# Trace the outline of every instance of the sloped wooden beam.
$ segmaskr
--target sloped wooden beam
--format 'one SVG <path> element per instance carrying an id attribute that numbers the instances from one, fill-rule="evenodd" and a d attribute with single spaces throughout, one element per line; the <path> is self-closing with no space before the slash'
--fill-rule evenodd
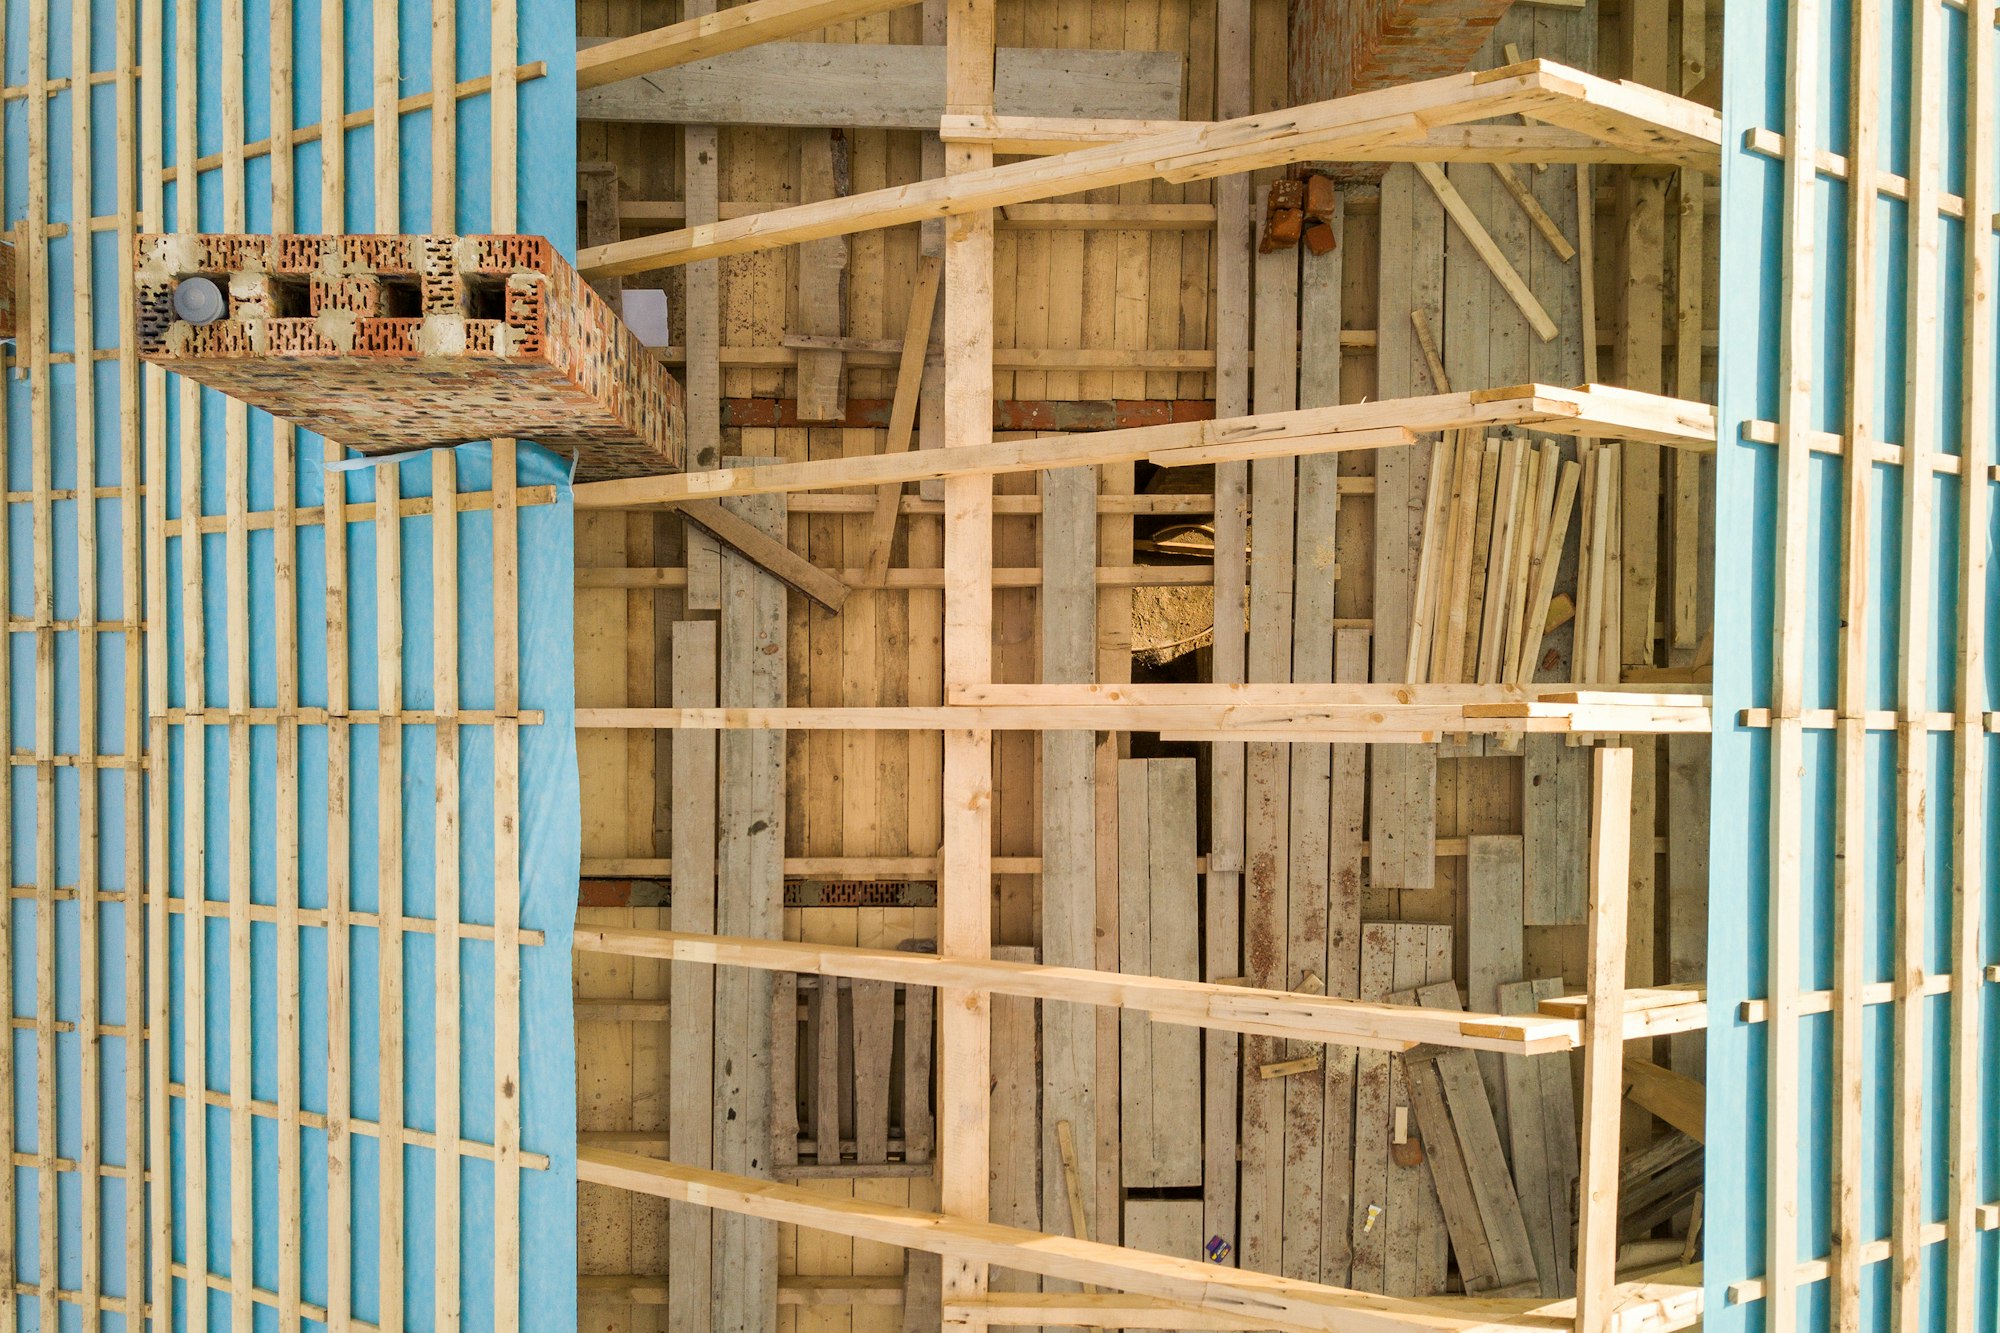
<path id="1" fill-rule="evenodd" d="M 578 1177 L 581 1181 L 976 1262 L 1080 1282 L 1119 1287 L 1202 1309 L 1257 1319 L 1259 1327 L 1300 1331 L 1341 1330 L 1345 1333 L 1408 1333 L 1412 1328 L 1469 1333 L 1483 1322 L 1477 1314 L 1447 1314 L 1421 1302 L 1352 1291 L 1244 1270 L 886 1204 L 819 1193 L 796 1187 L 690 1167 L 606 1149 L 585 1147 L 578 1152 Z"/>
<path id="2" fill-rule="evenodd" d="M 913 0 L 753 0 L 741 5 L 584 48 L 577 53 L 577 86 L 580 91 L 705 59 L 858 18 L 902 8 Z"/>
<path id="3" fill-rule="evenodd" d="M 958 475 L 1014 473 L 1145 459 L 1169 467 L 1400 445 L 1420 433 L 1527 425 L 1550 434 L 1643 441 L 1704 450 L 1714 447 L 1714 409 L 1706 405 L 1599 386 L 1569 389 L 1532 385 L 1034 439 L 999 441 L 983 445 L 674 474 L 579 485 L 574 489 L 577 508 L 628 508 L 700 498 L 891 484 Z"/>
<path id="4" fill-rule="evenodd" d="M 1580 1021 L 1550 1016 L 1465 1013 L 1230 985 L 999 960 L 943 957 L 906 951 L 722 937 L 615 927 L 579 927 L 574 940 L 577 951 L 943 987 L 1141 1011 L 1157 1021 L 1273 1036 L 1282 1039 L 1400 1051 L 1427 1044 L 1528 1055 L 1576 1048 L 1582 1031 Z"/>
<path id="5" fill-rule="evenodd" d="M 1713 170 L 1720 158 L 1720 122 L 1712 111 L 1663 92 L 1610 82 L 1556 63 L 1535 61 L 1163 133 L 1046 158 L 966 171 L 959 174 L 597 247 L 582 251 L 579 265 L 589 277 L 622 275 L 824 237 L 1002 207 L 1149 179 L 1186 182 L 1301 161 L 1376 155 L 1393 160 L 1392 145 L 1426 142 L 1434 129 L 1517 114 L 1586 134 L 1621 152 L 1641 152 L 1664 164 Z M 724 15 L 797 0 L 755 0 Z"/>

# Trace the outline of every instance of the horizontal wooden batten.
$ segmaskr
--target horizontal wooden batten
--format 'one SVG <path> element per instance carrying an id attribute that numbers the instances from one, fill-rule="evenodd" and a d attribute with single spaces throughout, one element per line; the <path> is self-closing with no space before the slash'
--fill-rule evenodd
<path id="1" fill-rule="evenodd" d="M 996 211 L 995 227 L 1004 230 L 1207 230 L 1216 227 L 1217 211 L 1212 204 L 1160 203 L 1119 204 L 1057 203 L 1015 205 Z M 677 200 L 626 200 L 619 205 L 620 225 L 633 226 L 683 224 L 686 218 L 685 204 Z M 718 207 L 719 218 L 726 220 L 775 211 L 792 205 L 775 202 L 722 201 Z M 725 364 L 731 349 L 724 348 Z M 996 355 L 1007 349 L 996 348 Z"/>
<path id="2" fill-rule="evenodd" d="M 1161 587 L 1208 586 L 1213 580 L 1212 566 L 1205 564 L 1100 567 L 1095 571 L 1100 587 Z M 576 588 L 679 588 L 687 586 L 689 572 L 683 567 L 577 569 Z M 859 568 L 825 571 L 851 589 L 873 586 L 894 589 L 933 589 L 943 587 L 943 569 L 934 567 L 926 569 L 889 569 L 885 580 L 870 584 L 868 571 Z M 1041 587 L 1044 572 L 1036 567 L 993 568 L 991 585 L 997 588 Z"/>
<path id="3" fill-rule="evenodd" d="M 1393 160 L 1392 145 L 1415 142 L 1421 147 L 1438 128 L 1518 114 L 1587 134 L 1620 153 L 1638 151 L 1663 164 L 1713 170 L 1720 158 L 1720 122 L 1713 112 L 1682 99 L 1632 84 L 1616 83 L 1544 60 L 1509 66 L 1082 149 L 1055 157 L 1009 163 L 652 236 L 622 240 L 582 251 L 579 266 L 589 278 L 610 277 L 937 217 L 1001 208 L 1156 178 L 1181 183 L 1302 161 L 1370 155 Z M 609 43 L 584 53 L 592 72 L 578 71 L 581 87 L 611 65 L 597 55 L 621 44 Z M 754 0 L 722 14 L 741 15 L 765 5 L 791 5 L 798 0 Z"/>
<path id="4" fill-rule="evenodd" d="M 1609 438 L 1709 449 L 1715 438 L 1714 410 L 1702 404 L 1594 385 L 1571 390 L 1530 383 L 1493 389 L 1141 427 L 1065 437 L 999 441 L 987 444 L 584 483 L 573 491 L 577 509 L 630 508 L 695 499 L 901 483 L 961 475 L 996 475 L 1145 460 L 1167 467 L 1388 447 L 1409 443 L 1416 435 L 1453 430 L 1515 427 L 1581 438 Z"/>
<path id="5" fill-rule="evenodd" d="M 1327 743 L 1434 743 L 1450 735 L 1526 733 L 1575 734 L 1649 734 L 1704 733 L 1709 730 L 1708 710 L 1608 703 L 1566 704 L 1553 702 L 1439 705 L 1410 704 L 1265 706 L 1216 702 L 1169 705 L 951 705 L 924 707 L 578 708 L 575 721 L 577 728 L 729 730 L 939 731 L 943 730 L 1152 732 L 1168 737 L 1217 740 L 1258 739 Z"/>
<path id="6" fill-rule="evenodd" d="M 991 959 L 948 958 L 913 952 L 608 927 L 579 927 L 574 941 L 577 951 L 968 990 L 1144 1012 L 1152 1020 L 1301 1041 L 1395 1051 L 1430 1045 L 1527 1055 L 1574 1049 L 1581 1043 L 1582 1017 L 1572 1014 L 1499 1015 L 1370 1002 L 1218 983 L 1151 977 Z M 1638 1009 L 1627 1017 L 1633 1037 L 1663 1035 Z M 1678 1006 L 1683 1011 L 1702 1009 L 1698 999 Z"/>

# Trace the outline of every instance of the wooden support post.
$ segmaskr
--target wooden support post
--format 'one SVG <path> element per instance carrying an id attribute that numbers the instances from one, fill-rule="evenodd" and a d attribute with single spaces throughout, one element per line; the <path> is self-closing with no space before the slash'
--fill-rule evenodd
<path id="1" fill-rule="evenodd" d="M 1594 755 L 1587 991 L 1584 1024 L 1584 1065 L 1576 1317 L 1577 1333 L 1605 1333 L 1613 1326 L 1617 1233 L 1624 1024 L 1624 980 L 1632 775 L 1631 751 L 1601 748 Z"/>
<path id="2" fill-rule="evenodd" d="M 953 730 L 943 736 L 943 837 L 939 892 L 939 950 L 944 956 L 986 957 L 991 951 L 993 744 L 990 731 Z M 985 1223 L 989 1210 L 990 1066 L 990 1003 L 982 993 L 945 989 L 938 996 L 940 1198 L 945 1214 Z M 991 437 L 993 217 L 975 210 L 946 223 L 944 243 L 945 306 L 943 420 L 946 448 L 974 447 Z M 944 495 L 944 682 L 947 688 L 991 680 L 993 507 L 992 482 L 985 476 L 949 478 Z M 952 113 L 979 114 L 993 110 L 993 0 L 951 0 L 947 7 L 947 108 Z M 946 1303 L 987 1290 L 987 1263 L 977 1256 L 963 1253 L 944 1256 L 942 1296 Z M 945 147 L 946 180 L 991 168 L 991 150 L 977 145 L 951 144 Z"/>
<path id="3" fill-rule="evenodd" d="M 1950 1062 L 1951 1099 L 1946 1170 L 1948 1227 L 1946 1321 L 1957 1328 L 1975 1323 L 1980 1291 L 1979 1223 L 1981 1147 L 1992 1113 L 1983 1072 L 1985 993 L 1970 983 L 1992 948 L 1981 936 L 1989 902 L 1991 866 L 1986 825 L 1977 812 L 1988 808 L 1988 739 L 1977 720 L 1985 699 L 1981 686 L 1990 617 L 1989 543 L 1979 535 L 1989 531 L 1992 502 L 1990 487 L 1970 480 L 1960 487 L 1956 697 L 1953 797 L 1953 969 Z M 1991 217 L 2000 201 L 1993 164 L 1996 118 L 2000 118 L 2000 78 L 1991 37 L 1997 16 L 1994 0 L 1977 0 L 1968 7 L 1967 32 L 1982 35 L 1968 43 L 1964 190 L 1968 220 Z M 1962 365 L 1991 368 L 1994 363 L 1995 264 L 1991 239 L 1976 222 L 1965 229 Z M 1996 390 L 1991 372 L 1967 374 L 1961 438 L 1983 463 L 1994 439 Z"/>

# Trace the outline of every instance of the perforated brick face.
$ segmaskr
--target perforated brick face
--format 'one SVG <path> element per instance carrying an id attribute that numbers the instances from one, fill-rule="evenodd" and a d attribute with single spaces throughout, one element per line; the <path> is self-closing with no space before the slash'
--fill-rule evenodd
<path id="1" fill-rule="evenodd" d="M 134 255 L 140 356 L 361 452 L 376 453 L 495 437 L 525 438 L 578 454 L 580 477 L 636 476 L 678 470 L 683 464 L 685 431 L 680 386 L 544 238 L 532 236 L 339 236 L 152 235 L 139 237 Z M 172 296 L 178 283 L 199 276 L 215 281 L 227 294 L 227 313 L 209 324 L 193 324 L 175 317 Z"/>

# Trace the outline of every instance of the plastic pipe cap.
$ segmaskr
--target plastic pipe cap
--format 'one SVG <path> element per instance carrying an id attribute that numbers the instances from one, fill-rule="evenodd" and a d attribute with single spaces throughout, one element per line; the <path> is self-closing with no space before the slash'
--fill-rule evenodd
<path id="1" fill-rule="evenodd" d="M 227 312 L 227 300 L 220 286 L 208 277 L 196 276 L 183 279 L 176 284 L 172 294 L 173 311 L 178 318 L 190 324 L 204 325 L 222 318 Z"/>

